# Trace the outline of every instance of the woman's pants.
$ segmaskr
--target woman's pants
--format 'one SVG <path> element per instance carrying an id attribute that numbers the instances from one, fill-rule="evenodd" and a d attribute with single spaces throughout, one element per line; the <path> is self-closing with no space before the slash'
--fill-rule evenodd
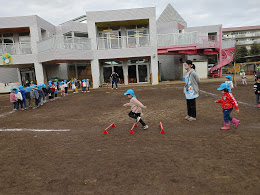
<path id="1" fill-rule="evenodd" d="M 141 113 L 135 113 L 131 111 L 128 115 L 132 118 L 136 119 L 138 119 L 136 118 L 141 116 Z M 139 122 L 144 126 L 146 125 L 143 121 L 141 118 Z"/>
<path id="2" fill-rule="evenodd" d="M 187 108 L 188 116 L 195 118 L 196 118 L 196 98 L 192 99 L 187 99 Z"/>

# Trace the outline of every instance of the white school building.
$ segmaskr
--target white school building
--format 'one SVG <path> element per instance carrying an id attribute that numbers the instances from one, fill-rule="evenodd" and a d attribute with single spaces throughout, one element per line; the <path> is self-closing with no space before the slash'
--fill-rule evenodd
<path id="1" fill-rule="evenodd" d="M 218 66 L 215 71 L 219 71 L 223 65 L 231 62 L 225 49 L 234 47 L 234 43 L 228 39 L 223 45 L 222 36 L 222 25 L 218 25 L 195 27 L 188 27 L 186 22 L 173 7 L 169 4 L 156 21 L 156 7 L 85 12 L 86 14 L 57 26 L 52 24 L 36 15 L 31 16 L 5 17 L 0 17 L 0 88 L 9 86 L 13 83 L 17 85 L 23 84 L 27 81 L 33 81 L 42 84 L 52 79 L 69 80 L 73 78 L 82 79 L 90 78 L 93 88 L 98 88 L 103 84 L 109 82 L 110 75 L 114 71 L 118 73 L 120 78 L 120 84 L 129 85 L 135 83 L 149 83 L 156 85 L 162 80 L 174 80 L 183 78 L 183 70 L 182 65 L 185 60 L 189 59 L 193 60 L 202 78 L 208 78 L 208 66 L 209 60 Z M 6 61 L 5 53 L 10 55 Z M 226 62 L 222 61 L 226 55 Z"/>

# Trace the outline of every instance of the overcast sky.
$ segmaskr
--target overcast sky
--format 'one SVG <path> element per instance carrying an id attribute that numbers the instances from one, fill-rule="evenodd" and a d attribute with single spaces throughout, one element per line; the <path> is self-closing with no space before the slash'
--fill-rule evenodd
<path id="1" fill-rule="evenodd" d="M 251 26 L 256 25 L 260 25 L 260 0 L 213 0 L 215 1 L 207 0 L 119 0 L 44 0 L 0 0 L 1 4 L 1 8 L 0 17 L 33 15 L 37 15 L 41 17 L 54 25 L 58 25 L 72 19 L 85 14 L 88 11 L 96 11 L 116 9 L 125 9 L 156 6 L 157 18 L 158 18 L 167 5 L 170 3 L 183 18 L 187 23 L 189 27 L 194 26 L 198 26 L 222 24 L 225 27 Z"/>

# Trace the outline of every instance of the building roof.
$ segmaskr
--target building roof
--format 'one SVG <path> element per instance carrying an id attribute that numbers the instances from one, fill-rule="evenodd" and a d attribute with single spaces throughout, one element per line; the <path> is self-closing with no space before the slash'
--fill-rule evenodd
<path id="1" fill-rule="evenodd" d="M 165 23 L 173 21 L 182 22 L 180 23 L 186 24 L 186 22 L 179 14 L 172 6 L 173 5 L 169 4 L 167 6 L 160 16 L 157 21 L 157 23 Z"/>
<path id="2" fill-rule="evenodd" d="M 224 28 L 222 30 L 223 32 L 238 31 L 254 30 L 260 30 L 260 25 L 256 25 L 258 26 L 246 26 L 238 27 Z"/>

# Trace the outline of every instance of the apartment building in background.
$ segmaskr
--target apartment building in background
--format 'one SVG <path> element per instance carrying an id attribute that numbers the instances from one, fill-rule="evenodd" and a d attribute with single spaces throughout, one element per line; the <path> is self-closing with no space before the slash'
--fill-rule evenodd
<path id="1" fill-rule="evenodd" d="M 227 28 L 223 28 L 223 40 L 233 40 L 237 46 L 246 46 L 247 49 L 250 50 L 250 47 L 254 44 L 260 44 L 260 26 L 245 26 L 241 27 L 237 27 Z"/>

